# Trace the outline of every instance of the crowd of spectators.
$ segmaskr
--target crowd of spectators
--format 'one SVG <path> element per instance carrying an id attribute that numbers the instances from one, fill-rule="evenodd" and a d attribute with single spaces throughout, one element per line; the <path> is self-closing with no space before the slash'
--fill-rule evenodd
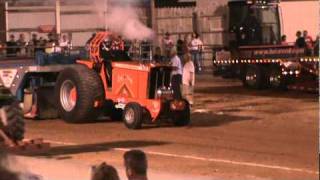
<path id="1" fill-rule="evenodd" d="M 67 52 L 68 49 L 71 48 L 72 44 L 70 39 L 69 39 L 67 35 L 62 35 L 61 38 L 56 35 L 52 33 L 48 33 L 47 38 L 39 37 L 39 39 L 37 34 L 32 34 L 30 39 L 28 42 L 24 33 L 20 33 L 18 38 L 17 40 L 14 34 L 9 35 L 9 39 L 7 42 L 0 45 L 0 54 L 4 55 L 5 53 L 6 57 L 17 57 L 34 56 L 38 52 L 50 53 L 55 52 Z"/>
<path id="2" fill-rule="evenodd" d="M 140 150 L 131 150 L 124 153 L 123 158 L 124 163 L 124 167 L 126 174 L 128 180 L 148 180 L 148 176 L 147 172 L 148 168 L 148 163 L 146 154 Z M 5 162 L 7 159 L 6 153 L 2 150 L 0 150 L 0 180 L 41 180 L 41 176 L 30 174 L 26 174 L 14 171 L 7 167 Z M 120 178 L 117 170 L 115 167 L 104 162 L 96 166 L 92 166 L 91 171 L 91 180 L 120 180 Z"/>
<path id="3" fill-rule="evenodd" d="M 307 56 L 319 56 L 319 35 L 317 36 L 315 40 L 308 34 L 308 31 L 304 30 L 303 32 L 299 31 L 296 32 L 296 36 L 295 47 L 300 48 L 304 48 Z M 281 44 L 288 44 L 286 41 L 286 35 L 282 36 L 282 40 Z"/>
<path id="4" fill-rule="evenodd" d="M 167 32 L 164 37 L 162 41 L 162 48 L 160 47 L 156 47 L 156 53 L 154 54 L 154 58 L 157 62 L 160 61 L 170 61 L 171 59 L 171 53 L 170 53 L 172 49 L 176 49 L 177 53 L 177 56 L 180 58 L 181 62 L 185 62 L 183 60 L 185 55 L 189 53 L 191 54 L 191 58 L 195 66 L 195 70 L 197 74 L 198 73 L 201 72 L 203 67 L 202 56 L 204 48 L 204 45 L 198 33 L 186 34 L 183 39 L 179 33 L 176 43 L 172 40 L 171 35 Z"/>

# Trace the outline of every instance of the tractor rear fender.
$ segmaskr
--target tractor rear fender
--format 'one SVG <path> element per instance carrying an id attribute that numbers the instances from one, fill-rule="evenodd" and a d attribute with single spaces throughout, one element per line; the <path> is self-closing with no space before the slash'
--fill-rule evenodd
<path id="1" fill-rule="evenodd" d="M 102 81 L 105 92 L 108 87 L 106 77 L 105 66 L 102 62 L 101 69 L 101 71 L 96 73 L 100 74 L 99 75 Z M 81 64 L 88 67 L 89 69 L 93 69 L 94 63 L 91 61 L 81 60 L 77 60 L 77 63 L 80 64 Z M 107 93 L 105 93 L 106 98 L 105 96 L 106 99 L 107 97 Z"/>

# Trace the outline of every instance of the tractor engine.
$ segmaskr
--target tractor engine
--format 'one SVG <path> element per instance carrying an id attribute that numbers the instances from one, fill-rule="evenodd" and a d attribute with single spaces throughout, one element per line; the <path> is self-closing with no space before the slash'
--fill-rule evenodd
<path id="1" fill-rule="evenodd" d="M 152 99 L 163 99 L 168 100 L 173 99 L 173 91 L 170 86 L 171 67 L 161 66 L 159 67 L 155 67 L 151 69 L 149 83 L 149 98 Z"/>

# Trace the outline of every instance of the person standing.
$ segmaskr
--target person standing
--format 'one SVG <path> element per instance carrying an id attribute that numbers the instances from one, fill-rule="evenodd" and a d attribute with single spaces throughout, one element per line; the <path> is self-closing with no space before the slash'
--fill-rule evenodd
<path id="1" fill-rule="evenodd" d="M 320 38 L 319 34 L 316 38 L 316 39 L 314 43 L 314 47 L 313 51 L 315 56 L 319 56 L 319 40 Z"/>
<path id="2" fill-rule="evenodd" d="M 191 50 L 192 59 L 195 65 L 195 69 L 196 73 L 198 73 L 202 71 L 201 62 L 201 55 L 203 47 L 203 42 L 200 40 L 199 35 L 198 33 L 193 33 L 192 38 L 190 50 Z"/>
<path id="3" fill-rule="evenodd" d="M 32 34 L 32 38 L 31 39 L 28 43 L 28 50 L 29 56 L 31 56 L 35 55 L 36 52 L 39 51 L 39 41 L 37 35 L 38 34 Z"/>
<path id="4" fill-rule="evenodd" d="M 129 50 L 130 57 L 133 59 L 139 59 L 141 54 L 141 50 L 140 43 L 137 39 L 134 39 L 131 44 L 131 46 Z"/>
<path id="5" fill-rule="evenodd" d="M 297 31 L 296 35 L 297 39 L 296 38 L 295 46 L 299 48 L 306 48 L 306 43 L 304 37 L 302 37 L 302 35 L 301 31 Z"/>
<path id="6" fill-rule="evenodd" d="M 171 81 L 172 88 L 174 92 L 174 98 L 177 99 L 181 99 L 182 97 L 181 93 L 182 75 L 182 64 L 180 59 L 178 55 L 177 56 L 177 51 L 174 47 L 171 51 L 171 64 L 173 68 L 172 74 Z"/>
<path id="7" fill-rule="evenodd" d="M 182 80 L 183 84 L 183 95 L 188 101 L 190 105 L 193 105 L 194 101 L 193 102 L 193 97 L 195 81 L 195 70 L 194 65 L 191 59 L 191 54 L 187 53 L 189 54 L 185 54 L 184 59 L 184 63 Z"/>
<path id="8" fill-rule="evenodd" d="M 308 31 L 304 30 L 303 32 L 303 36 L 306 44 L 306 51 L 307 55 L 310 55 L 308 56 L 312 55 L 313 47 L 314 49 L 313 41 L 312 37 L 308 35 Z"/>
<path id="9" fill-rule="evenodd" d="M 181 38 L 181 36 L 179 33 L 178 39 L 176 45 L 177 50 L 177 54 L 182 61 L 183 61 L 184 53 L 184 48 L 183 50 L 184 46 L 184 42 Z"/>
<path id="10" fill-rule="evenodd" d="M 15 42 L 15 37 L 12 33 L 10 36 L 10 40 L 7 42 L 6 43 L 6 49 L 7 57 L 16 57 L 17 55 L 18 49 L 18 45 L 16 41 Z"/>
<path id="11" fill-rule="evenodd" d="M 124 155 L 124 162 L 126 173 L 128 180 L 148 180 L 147 175 L 147 170 L 148 166 L 146 154 L 143 151 L 139 150 L 129 150 L 131 151 L 127 151 Z"/>
<path id="12" fill-rule="evenodd" d="M 161 48 L 160 47 L 156 47 L 155 50 L 154 56 L 153 57 L 153 61 L 155 61 L 157 63 L 164 63 L 164 58 L 161 53 Z"/>
<path id="13" fill-rule="evenodd" d="M 64 34 L 59 42 L 59 46 L 61 47 L 63 53 L 65 53 L 69 51 L 71 49 L 72 45 L 71 41 L 70 40 L 67 35 Z"/>
<path id="14" fill-rule="evenodd" d="M 25 56 L 27 53 L 27 48 L 26 50 L 27 43 L 25 39 L 25 36 L 22 32 L 19 36 L 19 38 L 17 42 L 18 47 L 17 52 L 20 54 L 18 55 Z"/>
<path id="15" fill-rule="evenodd" d="M 288 45 L 287 38 L 287 36 L 286 35 L 282 35 L 281 38 L 281 45 Z"/>
<path id="16" fill-rule="evenodd" d="M 167 61 L 171 60 L 170 59 L 170 55 L 171 51 L 174 46 L 173 40 L 171 38 L 170 34 L 167 32 L 165 35 L 165 36 L 162 42 L 163 46 L 164 55 Z"/>

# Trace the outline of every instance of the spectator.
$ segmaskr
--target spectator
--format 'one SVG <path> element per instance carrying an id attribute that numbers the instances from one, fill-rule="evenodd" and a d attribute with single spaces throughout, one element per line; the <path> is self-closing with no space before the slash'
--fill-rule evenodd
<path id="1" fill-rule="evenodd" d="M 142 60 L 150 60 L 151 50 L 150 42 L 146 39 L 142 41 L 141 44 L 141 54 Z"/>
<path id="2" fill-rule="evenodd" d="M 185 54 L 189 53 L 189 49 L 191 45 L 190 37 L 187 33 L 184 38 L 183 45 L 183 53 Z"/>
<path id="3" fill-rule="evenodd" d="M 202 70 L 201 63 L 202 65 L 201 59 L 201 55 L 203 47 L 203 42 L 200 40 L 199 35 L 198 33 L 193 33 L 192 38 L 190 50 L 191 50 L 192 59 L 195 65 L 195 69 L 196 73 L 200 72 Z"/>
<path id="4" fill-rule="evenodd" d="M 181 99 L 181 87 L 180 87 L 182 83 L 182 64 L 180 59 L 177 54 L 177 52 L 175 48 L 174 47 L 171 51 L 171 64 L 173 68 L 172 75 L 171 83 L 173 91 L 174 91 L 174 98 L 179 99 Z"/>
<path id="5" fill-rule="evenodd" d="M 181 38 L 181 36 L 179 33 L 178 39 L 176 44 L 177 52 L 178 55 L 181 60 L 183 60 L 184 52 L 183 45 L 184 47 L 184 42 Z"/>
<path id="6" fill-rule="evenodd" d="M 153 57 L 153 60 L 157 63 L 162 63 L 166 60 L 164 60 L 164 56 L 162 56 L 161 52 L 161 48 L 160 47 L 156 47 L 155 49 L 155 53 Z"/>
<path id="7" fill-rule="evenodd" d="M 282 35 L 281 38 L 281 45 L 288 45 L 287 38 L 287 36 L 286 35 Z"/>
<path id="8" fill-rule="evenodd" d="M 0 56 L 3 56 L 4 52 L 4 48 L 5 46 L 0 40 Z"/>
<path id="9" fill-rule="evenodd" d="M 28 176 L 24 174 L 19 174 L 21 173 L 14 172 L 7 168 L 5 164 L 7 163 L 7 159 L 8 161 L 6 152 L 2 149 L 0 147 L 0 180 L 22 180 L 20 179 L 27 180 L 39 180 L 39 178 L 33 175 L 28 175 Z"/>
<path id="10" fill-rule="evenodd" d="M 124 164 L 126 169 L 126 173 L 128 180 L 147 180 L 147 169 L 148 167 L 147 158 L 144 152 L 139 150 L 130 150 L 124 154 Z"/>
<path id="11" fill-rule="evenodd" d="M 305 48 L 306 47 L 306 43 L 304 37 L 303 39 L 301 31 L 297 31 L 296 35 L 297 39 L 296 38 L 295 46 L 299 48 Z"/>
<path id="12" fill-rule="evenodd" d="M 304 30 L 303 32 L 303 36 L 305 41 L 306 47 L 306 51 L 307 55 L 310 55 L 308 56 L 312 55 L 313 47 L 313 41 L 312 37 L 308 35 L 308 31 Z"/>
<path id="13" fill-rule="evenodd" d="M 136 39 L 135 38 L 132 42 L 129 52 L 130 56 L 134 59 L 138 59 L 140 56 L 140 49 L 141 51 L 140 46 L 140 44 L 138 40 Z"/>
<path id="14" fill-rule="evenodd" d="M 313 52 L 314 50 L 314 55 L 317 56 L 319 56 L 319 34 L 316 38 L 316 40 L 314 44 L 314 49 Z"/>
<path id="15" fill-rule="evenodd" d="M 37 48 L 37 51 L 45 52 L 45 50 L 51 41 L 51 44 L 55 42 L 52 40 L 49 41 L 45 39 L 42 37 L 41 38 L 40 36 L 39 41 Z"/>
<path id="16" fill-rule="evenodd" d="M 114 167 L 106 164 L 107 163 L 103 163 L 96 167 L 94 166 L 92 169 L 92 176 L 91 180 L 118 180 L 120 179 L 117 171 Z"/>
<path id="17" fill-rule="evenodd" d="M 166 60 L 170 60 L 170 55 L 171 51 L 174 46 L 173 40 L 171 38 L 169 33 L 167 32 L 165 35 L 165 36 L 162 43 L 163 45 L 164 55 L 166 59 Z"/>
<path id="18" fill-rule="evenodd" d="M 40 50 L 39 47 L 39 41 L 37 35 L 38 34 L 32 34 L 32 37 L 28 44 L 28 53 L 31 53 L 28 55 L 35 55 L 36 52 Z"/>
<path id="19" fill-rule="evenodd" d="M 48 33 L 47 38 L 48 36 L 48 43 L 51 43 L 55 42 L 56 39 L 54 34 L 52 33 Z"/>
<path id="20" fill-rule="evenodd" d="M 15 37 L 12 33 L 12 35 L 10 35 L 10 39 L 7 43 L 6 41 L 6 49 L 7 57 L 15 57 L 17 56 L 18 46 L 17 42 L 15 41 Z"/>
<path id="21" fill-rule="evenodd" d="M 59 43 L 59 45 L 64 53 L 69 51 L 71 49 L 72 45 L 71 41 L 68 37 L 68 36 L 64 34 L 61 39 Z"/>
<path id="22" fill-rule="evenodd" d="M 17 49 L 18 53 L 22 56 L 25 56 L 27 53 L 27 48 L 26 50 L 27 42 L 25 40 L 25 36 L 22 32 L 19 36 L 19 38 L 17 42 L 18 47 L 20 47 Z"/>
<path id="23" fill-rule="evenodd" d="M 191 59 L 191 54 L 187 53 L 189 54 L 185 54 L 184 59 L 183 75 L 182 80 L 183 78 L 183 94 L 185 98 L 189 101 L 190 105 L 193 105 L 193 96 L 195 81 L 195 70 L 194 65 Z"/>

